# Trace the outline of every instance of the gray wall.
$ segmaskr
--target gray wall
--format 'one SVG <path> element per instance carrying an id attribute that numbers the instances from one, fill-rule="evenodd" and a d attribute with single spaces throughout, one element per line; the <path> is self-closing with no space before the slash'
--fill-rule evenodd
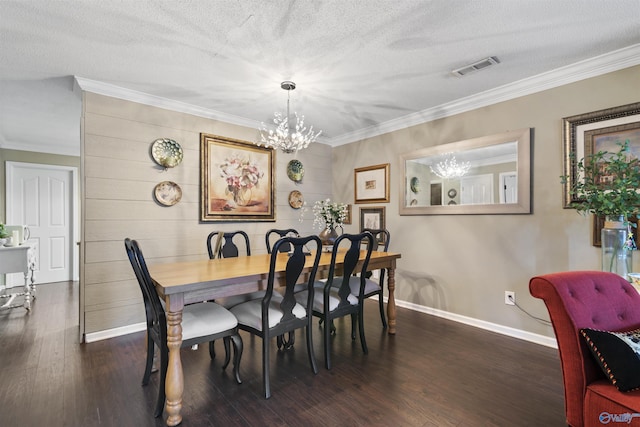
<path id="1" fill-rule="evenodd" d="M 413 304 L 538 334 L 553 336 L 551 328 L 532 319 L 514 307 L 504 304 L 504 290 L 515 291 L 517 302 L 536 316 L 548 318 L 543 303 L 529 296 L 528 281 L 532 276 L 565 270 L 600 269 L 600 250 L 591 245 L 591 219 L 563 207 L 561 181 L 563 159 L 562 118 L 639 101 L 640 67 L 631 68 L 508 101 L 339 147 L 333 150 L 333 195 L 337 199 L 353 203 L 353 169 L 391 161 L 391 201 L 386 206 L 386 224 L 392 235 L 390 250 L 402 254 L 396 277 L 396 299 L 407 305 Z M 533 128 L 532 161 L 533 215 L 477 215 L 399 216 L 398 209 L 403 179 L 399 155 L 420 148 L 479 137 L 527 127 Z M 354 210 L 355 223 L 348 229 L 358 228 L 359 208 L 369 205 L 358 205 Z M 637 272 L 640 258 L 636 252 L 634 264 Z"/>

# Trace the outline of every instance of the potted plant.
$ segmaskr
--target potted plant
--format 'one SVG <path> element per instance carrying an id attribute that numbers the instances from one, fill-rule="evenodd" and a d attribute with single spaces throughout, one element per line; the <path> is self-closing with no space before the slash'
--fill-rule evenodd
<path id="1" fill-rule="evenodd" d="M 319 237 L 324 245 L 333 245 L 338 235 L 335 228 L 339 226 L 341 227 L 347 215 L 347 205 L 342 203 L 332 202 L 328 199 L 324 200 L 316 201 L 313 207 L 314 219 L 314 227 L 317 226 L 323 230 L 319 233 Z"/>
<path id="2" fill-rule="evenodd" d="M 7 243 L 7 238 L 10 237 L 9 233 L 6 231 L 5 226 L 3 223 L 0 223 L 0 246 L 2 246 Z"/>
<path id="3" fill-rule="evenodd" d="M 640 211 L 640 160 L 629 152 L 629 140 L 615 143 L 621 148 L 616 152 L 600 151 L 578 161 L 576 167 L 578 177 L 570 190 L 571 195 L 581 201 L 569 205 L 584 215 L 592 213 L 600 217 L 605 217 L 605 224 L 602 230 L 602 248 L 603 270 L 615 272 L 626 278 L 631 269 L 631 251 L 636 248 L 631 231 L 631 224 L 628 219 Z M 562 181 L 566 184 L 569 177 L 563 176 Z"/>

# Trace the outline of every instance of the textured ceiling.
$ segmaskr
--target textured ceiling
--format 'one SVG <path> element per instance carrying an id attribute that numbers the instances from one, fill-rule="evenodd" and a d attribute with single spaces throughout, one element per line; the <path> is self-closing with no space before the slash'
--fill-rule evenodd
<path id="1" fill-rule="evenodd" d="M 298 88 L 292 92 L 292 108 L 305 115 L 307 123 L 323 131 L 323 142 L 335 145 L 408 116 L 416 116 L 463 99 L 626 48 L 632 50 L 631 65 L 640 61 L 640 0 L 384 0 L 297 1 L 231 0 L 201 1 L 31 0 L 1 1 L 0 11 L 0 146 L 14 148 L 43 146 L 57 147 L 49 152 L 78 152 L 80 100 L 73 92 L 73 76 L 188 104 L 250 123 L 270 122 L 274 112 L 285 109 L 286 92 L 279 88 L 281 80 L 295 80 Z M 461 78 L 453 76 L 449 71 L 495 54 L 501 64 Z"/>

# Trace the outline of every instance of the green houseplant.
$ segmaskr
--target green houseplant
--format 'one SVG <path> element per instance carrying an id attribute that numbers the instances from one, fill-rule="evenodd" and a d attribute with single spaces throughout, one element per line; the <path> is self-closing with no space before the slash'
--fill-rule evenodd
<path id="1" fill-rule="evenodd" d="M 602 242 L 603 270 L 615 272 L 625 277 L 631 270 L 631 250 L 635 249 L 635 244 L 630 230 L 631 224 L 628 219 L 640 211 L 640 160 L 630 154 L 629 141 L 615 143 L 621 148 L 616 152 L 600 151 L 578 161 L 576 166 L 577 178 L 570 191 L 571 195 L 580 201 L 569 205 L 584 215 L 591 213 L 601 217 L 605 216 L 605 226 L 602 232 Z M 562 182 L 567 184 L 568 176 L 562 176 Z"/>

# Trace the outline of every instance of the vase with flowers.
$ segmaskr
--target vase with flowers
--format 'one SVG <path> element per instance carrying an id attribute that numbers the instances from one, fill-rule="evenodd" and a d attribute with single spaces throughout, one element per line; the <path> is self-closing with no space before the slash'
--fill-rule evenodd
<path id="1" fill-rule="evenodd" d="M 592 213 L 600 217 L 605 217 L 605 222 L 601 233 L 602 259 L 602 270 L 617 273 L 628 280 L 628 273 L 632 271 L 632 252 L 636 247 L 631 229 L 635 224 L 629 223 L 629 218 L 639 213 L 640 207 L 640 160 L 630 152 L 629 140 L 615 143 L 621 148 L 616 152 L 600 151 L 578 161 L 576 166 L 577 178 L 570 191 L 571 195 L 576 197 L 579 201 L 570 205 L 583 215 Z M 567 177 L 563 176 L 563 183 L 567 184 Z"/>
<path id="2" fill-rule="evenodd" d="M 347 215 L 347 205 L 342 203 L 333 202 L 329 199 L 326 200 L 316 201 L 313 207 L 314 219 L 314 227 L 318 227 L 322 229 L 318 236 L 322 242 L 323 245 L 333 245 L 338 235 L 335 227 L 341 227 L 345 220 Z"/>
<path id="3" fill-rule="evenodd" d="M 229 158 L 226 158 L 224 162 L 219 165 L 220 175 L 225 181 L 226 184 L 225 193 L 232 198 L 236 206 L 245 206 L 250 203 L 252 195 L 252 189 L 258 186 L 259 180 L 263 177 L 264 173 L 259 170 L 256 164 L 245 158 L 236 155 Z"/>

